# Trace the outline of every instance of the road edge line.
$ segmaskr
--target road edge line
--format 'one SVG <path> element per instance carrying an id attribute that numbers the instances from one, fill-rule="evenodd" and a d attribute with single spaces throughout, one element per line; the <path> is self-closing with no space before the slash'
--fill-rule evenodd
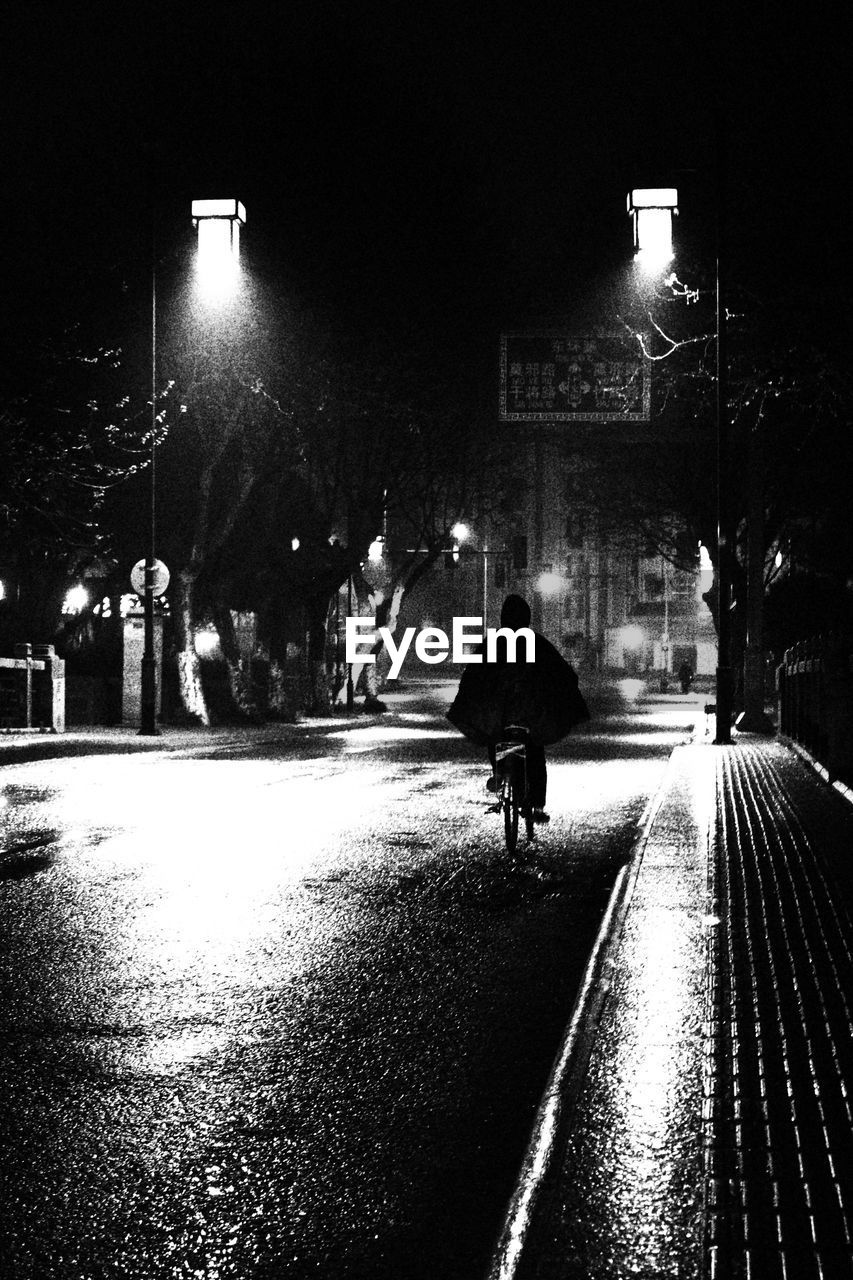
<path id="1" fill-rule="evenodd" d="M 569 1023 L 555 1059 L 536 1114 L 514 1192 L 510 1199 L 486 1280 L 512 1280 L 516 1276 L 536 1208 L 553 1162 L 557 1138 L 566 1113 L 573 1109 L 591 1051 L 595 1033 L 609 993 L 613 956 L 621 936 L 648 840 L 668 785 L 674 757 L 684 742 L 673 749 L 659 785 L 642 812 L 628 858 L 617 875 L 575 999 Z"/>

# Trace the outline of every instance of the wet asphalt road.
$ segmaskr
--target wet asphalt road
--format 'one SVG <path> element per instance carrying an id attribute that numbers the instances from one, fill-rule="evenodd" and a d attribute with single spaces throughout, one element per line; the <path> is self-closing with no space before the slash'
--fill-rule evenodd
<path id="1" fill-rule="evenodd" d="M 608 696 L 594 704 L 595 722 L 549 753 L 549 826 L 530 857 L 508 862 L 497 817 L 486 814 L 485 771 L 476 754 L 440 717 L 449 688 L 402 697 L 381 720 L 307 724 L 287 740 L 260 748 L 78 757 L 0 768 L 2 951 L 0 974 L 3 1251 L 0 1274 L 20 1280 L 321 1277 L 467 1280 L 484 1274 L 533 1118 L 614 878 L 672 747 L 694 723 L 696 701 L 676 699 L 638 706 Z"/>

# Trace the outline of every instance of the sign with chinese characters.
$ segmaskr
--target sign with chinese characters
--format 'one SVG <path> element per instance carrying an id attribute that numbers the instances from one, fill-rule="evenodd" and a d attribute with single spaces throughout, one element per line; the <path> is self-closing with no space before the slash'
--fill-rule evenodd
<path id="1" fill-rule="evenodd" d="M 647 422 L 650 416 L 651 386 L 650 361 L 630 345 L 627 335 L 603 332 L 579 337 L 558 329 L 508 333 L 501 335 L 500 382 L 500 420 L 508 422 Z"/>

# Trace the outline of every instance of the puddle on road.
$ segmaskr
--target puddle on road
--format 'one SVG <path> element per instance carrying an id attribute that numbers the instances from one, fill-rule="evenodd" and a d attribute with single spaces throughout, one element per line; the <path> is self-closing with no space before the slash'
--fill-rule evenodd
<path id="1" fill-rule="evenodd" d="M 0 788 L 0 809 L 9 806 L 27 806 L 33 804 L 43 803 L 54 799 L 59 793 L 55 790 L 41 786 L 11 783 Z"/>
<path id="2" fill-rule="evenodd" d="M 0 858 L 0 881 L 9 881 L 22 880 L 48 869 L 53 865 L 56 859 L 56 852 L 31 852 Z"/>
<path id="3" fill-rule="evenodd" d="M 56 845 L 60 835 L 55 829 L 42 829 L 29 832 L 25 838 L 12 839 L 0 848 L 0 880 L 19 880 L 48 868 L 54 863 L 57 855 Z"/>

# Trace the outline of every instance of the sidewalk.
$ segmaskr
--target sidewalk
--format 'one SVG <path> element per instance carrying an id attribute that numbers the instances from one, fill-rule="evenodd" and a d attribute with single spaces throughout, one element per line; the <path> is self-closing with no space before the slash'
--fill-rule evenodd
<path id="1" fill-rule="evenodd" d="M 492 1280 L 660 1280 L 667 1277 L 832 1280 L 853 1275 L 853 1022 L 853 808 L 786 744 L 742 734 L 730 748 L 713 745 L 710 724 L 699 724 L 694 742 L 676 749 L 602 930 L 564 1045 L 543 1098 L 526 1160 L 490 1273 Z"/>
<path id="2" fill-rule="evenodd" d="M 283 723 L 274 725 L 237 727 L 233 726 L 176 728 L 167 726 L 158 736 L 140 736 L 137 728 L 130 726 L 103 727 L 97 726 L 74 728 L 61 734 L 32 731 L 5 731 L 0 734 L 0 766 L 64 757 L 101 754 L 152 752 L 177 752 L 204 749 L 216 750 L 235 746 L 249 747 L 253 744 L 290 739 L 297 730 L 297 726 Z"/>
<path id="3" fill-rule="evenodd" d="M 383 699 L 389 714 L 366 712 L 360 697 L 351 714 L 338 704 L 328 715 L 321 717 L 302 716 L 297 722 L 270 722 L 259 725 L 221 725 L 212 727 L 164 725 L 157 736 L 141 736 L 136 725 L 104 726 L 75 726 L 60 734 L 36 730 L 0 730 L 0 766 L 79 755 L 150 752 L 171 753 L 235 749 L 245 750 L 271 743 L 292 742 L 307 735 L 329 734 L 345 728 L 362 728 L 366 725 L 392 721 L 395 716 L 417 714 L 434 691 L 452 687 L 446 682 L 433 679 L 429 681 L 408 681 L 401 692 L 383 692 Z"/>

